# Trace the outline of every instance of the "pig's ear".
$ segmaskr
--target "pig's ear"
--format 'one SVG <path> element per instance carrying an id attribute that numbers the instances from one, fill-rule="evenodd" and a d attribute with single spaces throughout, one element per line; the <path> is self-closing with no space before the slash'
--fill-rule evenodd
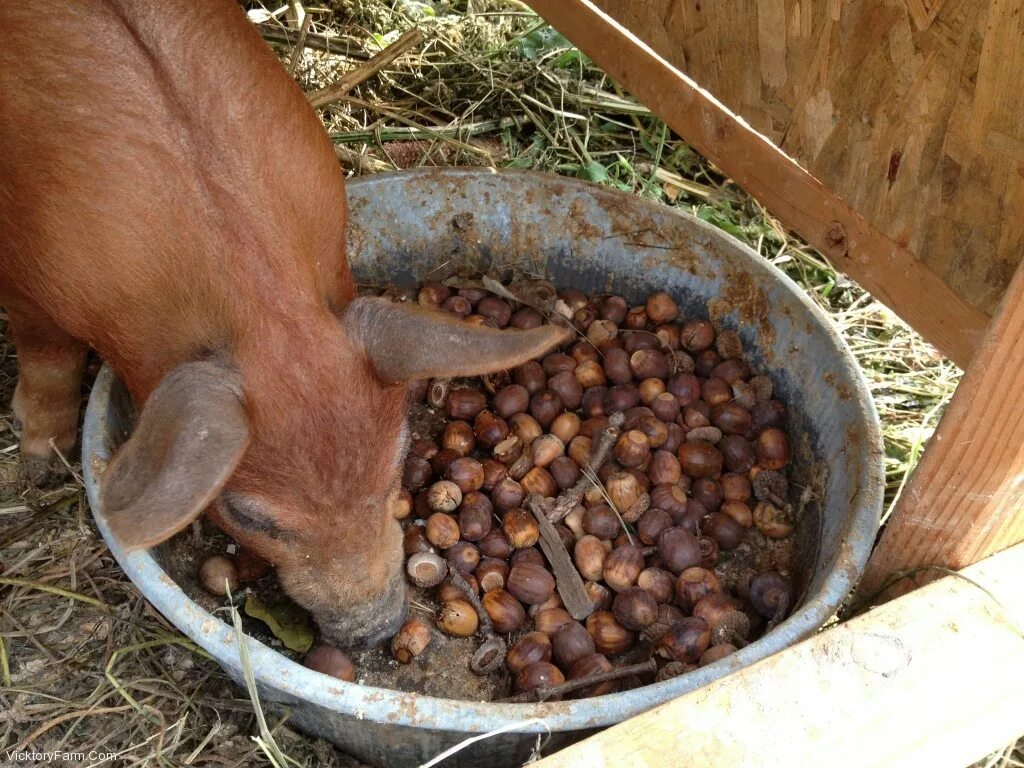
<path id="1" fill-rule="evenodd" d="M 364 348 L 379 379 L 387 383 L 407 382 L 414 379 L 478 375 L 517 366 L 567 341 L 572 331 L 564 326 L 546 325 L 528 330 L 500 330 L 484 326 L 474 326 L 446 313 L 427 310 L 417 305 L 395 303 L 379 298 L 363 297 L 353 300 L 346 308 L 342 321 L 352 340 Z"/>
<path id="2" fill-rule="evenodd" d="M 106 522 L 119 542 L 128 550 L 153 546 L 167 539 L 187 526 L 215 499 L 236 467 L 250 440 L 249 420 L 245 412 L 237 371 L 211 361 L 180 364 L 167 375 L 146 402 L 133 434 L 118 452 L 102 478 L 101 505 Z"/>

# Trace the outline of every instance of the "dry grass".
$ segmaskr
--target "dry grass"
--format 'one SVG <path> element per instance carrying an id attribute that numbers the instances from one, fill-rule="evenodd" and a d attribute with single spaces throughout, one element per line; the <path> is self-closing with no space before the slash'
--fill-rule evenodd
<path id="1" fill-rule="evenodd" d="M 861 364 L 883 420 L 887 454 L 888 502 L 895 497 L 959 379 L 959 371 L 878 303 L 840 275 L 638 105 L 515 0 L 461 0 L 457 2 L 354 0 L 312 12 L 306 43 L 335 53 L 308 48 L 292 58 L 297 31 L 286 26 L 286 13 L 266 14 L 260 26 L 307 92 L 331 82 L 417 23 L 426 34 L 426 43 L 353 91 L 349 100 L 321 111 L 344 165 L 359 174 L 424 164 L 462 164 L 528 167 L 585 178 L 681 207 L 733 233 L 789 274 L 832 316 Z M 271 762 L 251 737 L 259 732 L 248 697 L 149 606 L 120 572 L 93 528 L 81 486 L 73 483 L 44 493 L 22 493 L 16 484 L 17 443 L 8 409 L 0 418 L 0 749 L 117 751 L 117 765 L 263 765 Z M 276 718 L 268 724 L 289 759 L 302 766 L 354 765 L 330 747 L 295 733 Z M 9 404 L 16 368 L 13 348 L 0 346 L 0 402 Z M 990 758 L 988 767 L 1024 765 L 1024 752 L 1011 746 Z M 68 765 L 103 764 L 85 759 Z"/>

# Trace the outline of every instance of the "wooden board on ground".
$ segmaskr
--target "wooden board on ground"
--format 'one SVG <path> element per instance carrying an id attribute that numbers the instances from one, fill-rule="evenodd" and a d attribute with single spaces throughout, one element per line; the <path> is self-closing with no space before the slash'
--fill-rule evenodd
<path id="1" fill-rule="evenodd" d="M 834 768 L 914 766 L 962 768 L 1024 734 L 1024 589 L 1024 545 L 1019 545 L 962 571 L 968 580 L 949 576 L 835 627 L 763 661 L 605 731 L 534 764 L 540 768 L 620 766 L 661 768 L 683 764 L 689 768 L 827 766 Z"/>

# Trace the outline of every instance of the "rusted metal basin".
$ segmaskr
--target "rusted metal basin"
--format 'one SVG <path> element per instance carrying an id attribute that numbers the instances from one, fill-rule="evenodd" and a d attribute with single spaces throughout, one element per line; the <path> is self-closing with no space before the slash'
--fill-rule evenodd
<path id="1" fill-rule="evenodd" d="M 410 284 L 459 272 L 519 270 L 589 292 L 614 291 L 635 302 L 655 288 L 670 291 L 689 315 L 708 317 L 739 332 L 754 366 L 771 374 L 777 393 L 792 407 L 791 431 L 800 467 L 795 482 L 806 488 L 809 499 L 802 531 L 802 598 L 796 611 L 772 632 L 725 659 L 681 677 L 639 689 L 591 699 L 543 704 L 500 704 L 459 702 L 341 682 L 302 667 L 252 638 L 245 640 L 263 702 L 291 708 L 291 723 L 372 764 L 391 767 L 416 766 L 469 737 L 502 729 L 508 730 L 476 742 L 444 761 L 443 766 L 519 766 L 540 743 L 545 752 L 695 689 L 809 636 L 833 615 L 862 572 L 877 528 L 883 493 L 882 439 L 868 389 L 849 351 L 828 320 L 790 280 L 736 240 L 704 222 L 649 201 L 580 182 L 530 172 L 427 168 L 360 179 L 349 184 L 351 266 L 360 282 Z M 237 682 L 242 678 L 236 638 L 230 626 L 197 605 L 166 575 L 152 552 L 125 553 L 97 515 L 99 528 L 125 572 L 159 611 L 212 655 Z M 98 473 L 130 429 L 130 408 L 121 386 L 105 367 L 92 390 L 84 428 L 83 461 L 90 503 L 99 512 Z"/>

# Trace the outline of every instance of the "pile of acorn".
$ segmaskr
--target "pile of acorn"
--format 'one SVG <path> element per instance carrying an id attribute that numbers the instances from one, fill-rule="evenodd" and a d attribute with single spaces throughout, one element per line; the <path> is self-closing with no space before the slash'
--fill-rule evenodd
<path id="1" fill-rule="evenodd" d="M 509 644 L 504 663 L 515 691 L 549 699 L 568 689 L 575 696 L 601 695 L 616 689 L 615 663 L 647 660 L 646 671 L 662 680 L 723 658 L 778 622 L 792 606 L 793 586 L 776 570 L 759 573 L 730 594 L 715 573 L 723 554 L 759 536 L 777 540 L 791 536 L 794 526 L 786 472 L 791 456 L 784 405 L 774 398 L 771 379 L 753 373 L 744 359 L 739 335 L 700 319 L 683 320 L 672 296 L 658 291 L 633 308 L 619 295 L 587 296 L 576 290 L 565 290 L 532 307 L 473 286 L 454 290 L 437 282 L 423 285 L 416 296 L 419 303 L 494 327 L 533 328 L 560 314 L 579 332 L 569 347 L 505 373 L 474 380 L 417 382 L 411 397 L 446 416 L 442 434 L 414 441 L 404 467 L 402 516 L 408 579 L 419 588 L 432 589 L 439 605 L 435 625 L 451 637 L 502 634 Z M 579 621 L 566 609 L 551 561 L 541 550 L 540 513 L 550 521 L 581 579 L 590 604 Z M 421 618 L 411 618 L 393 639 L 391 649 L 398 662 L 411 662 L 430 642 L 431 626 Z M 562 685 L 575 680 L 595 683 L 584 686 Z"/>
<path id="2" fill-rule="evenodd" d="M 457 315 L 469 322 L 528 330 L 559 316 L 577 330 L 576 340 L 561 350 L 507 372 L 478 379 L 420 381 L 412 387 L 413 408 L 427 407 L 445 416 L 441 434 L 414 440 L 404 466 L 401 509 L 407 577 L 418 588 L 432 591 L 438 605 L 435 626 L 453 638 L 483 634 L 484 641 L 469 667 L 480 675 L 507 672 L 518 701 L 611 693 L 620 683 L 641 684 L 678 675 L 726 657 L 778 623 L 793 606 L 793 585 L 777 570 L 763 571 L 729 590 L 715 569 L 740 545 L 790 537 L 795 527 L 786 471 L 791 458 L 786 411 L 766 375 L 755 375 L 745 361 L 739 335 L 702 319 L 682 319 L 676 301 L 659 291 L 634 308 L 617 295 L 592 296 L 539 283 L 530 292 L 533 302 L 518 302 L 479 287 L 452 289 L 434 281 L 407 295 L 387 294 Z M 391 653 L 399 663 L 411 663 L 433 641 L 432 623 L 413 616 L 391 640 Z M 338 649 L 318 645 L 306 656 L 306 665 L 348 681 L 356 677 L 350 658 Z M 222 593 L 226 576 L 231 587 L 248 580 L 219 555 L 206 562 L 201 576 L 210 590 Z M 572 581 L 576 586 L 575 606 L 563 600 Z"/>

